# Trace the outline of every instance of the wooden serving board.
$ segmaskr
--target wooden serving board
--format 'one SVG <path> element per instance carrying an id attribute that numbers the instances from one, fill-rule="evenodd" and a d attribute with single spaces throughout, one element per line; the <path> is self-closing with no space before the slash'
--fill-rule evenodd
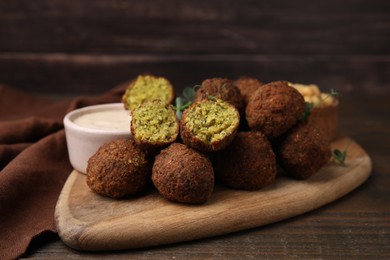
<path id="1" fill-rule="evenodd" d="M 102 250 L 114 250 L 153 246 L 214 236 L 265 225 L 295 216 L 310 211 L 333 201 L 348 193 L 360 185 L 369 177 L 372 167 L 371 160 L 367 154 L 359 145 L 348 138 L 341 138 L 332 143 L 333 148 L 343 150 L 351 142 L 346 162 L 346 167 L 339 166 L 335 162 L 330 162 L 309 179 L 303 181 L 295 180 L 282 176 L 278 176 L 277 181 L 271 186 L 259 191 L 241 191 L 220 187 L 216 187 L 211 199 L 204 205 L 189 205 L 170 202 L 162 198 L 156 191 L 152 189 L 139 196 L 122 200 L 115 200 L 97 195 L 90 190 L 86 184 L 86 176 L 76 171 L 72 172 L 64 186 L 56 207 L 55 216 L 59 235 L 66 245 L 76 249 L 97 251 Z"/>

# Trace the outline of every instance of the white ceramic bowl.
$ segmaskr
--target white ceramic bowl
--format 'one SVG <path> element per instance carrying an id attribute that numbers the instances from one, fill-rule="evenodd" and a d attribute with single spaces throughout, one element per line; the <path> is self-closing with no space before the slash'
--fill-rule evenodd
<path id="1" fill-rule="evenodd" d="M 71 165 L 79 172 L 86 173 L 86 171 L 88 160 L 98 149 L 102 145 L 107 142 L 115 139 L 128 138 L 131 136 L 130 125 L 131 116 L 129 111 L 125 110 L 122 103 L 112 103 L 108 104 L 96 105 L 82 108 L 75 110 L 67 114 L 64 118 L 64 125 L 69 157 Z M 87 118 L 88 122 L 79 121 L 83 118 Z M 105 119 L 99 119 L 98 116 L 104 116 Z M 115 127 L 116 124 L 123 125 L 119 127 Z"/>

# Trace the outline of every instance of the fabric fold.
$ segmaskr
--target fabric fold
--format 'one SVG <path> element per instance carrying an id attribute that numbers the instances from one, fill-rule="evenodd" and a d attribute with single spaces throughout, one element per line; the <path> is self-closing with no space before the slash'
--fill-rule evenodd
<path id="1" fill-rule="evenodd" d="M 127 82 L 101 95 L 88 97 L 78 97 L 71 100 L 63 100 L 55 102 L 42 98 L 32 96 L 5 86 L 0 85 L 0 212 L 0 229 L 3 233 L 0 237 L 0 259 L 13 259 L 22 255 L 26 250 L 32 238 L 38 236 L 46 231 L 56 232 L 54 212 L 57 199 L 68 176 L 72 170 L 69 160 L 66 144 L 65 132 L 63 128 L 63 118 L 67 112 L 85 106 L 105 103 L 120 102 L 122 94 L 127 86 Z"/>

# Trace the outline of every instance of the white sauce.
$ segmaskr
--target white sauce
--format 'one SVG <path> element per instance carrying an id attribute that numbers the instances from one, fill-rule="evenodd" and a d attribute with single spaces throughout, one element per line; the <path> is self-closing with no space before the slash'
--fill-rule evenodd
<path id="1" fill-rule="evenodd" d="M 104 111 L 91 112 L 81 115 L 72 121 L 76 124 L 88 128 L 98 129 L 105 130 L 117 130 L 126 131 L 126 130 L 130 131 L 130 123 L 131 117 L 129 111 L 123 110 L 108 110 Z"/>

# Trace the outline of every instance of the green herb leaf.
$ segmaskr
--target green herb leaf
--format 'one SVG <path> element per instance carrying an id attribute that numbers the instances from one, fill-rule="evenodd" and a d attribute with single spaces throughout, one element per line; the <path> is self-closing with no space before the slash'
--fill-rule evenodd
<path id="1" fill-rule="evenodd" d="M 310 115 L 311 112 L 314 107 L 314 104 L 310 102 L 305 102 L 306 104 L 304 112 L 301 119 L 302 121 L 306 121 Z"/>
<path id="2" fill-rule="evenodd" d="M 345 162 L 347 155 L 348 150 L 352 142 L 350 142 L 346 147 L 343 152 L 338 149 L 334 149 L 332 152 L 332 156 L 333 158 L 339 165 L 344 167 L 345 165 L 346 167 Z"/>
<path id="3" fill-rule="evenodd" d="M 332 88 L 333 89 L 331 89 L 329 94 L 333 97 L 337 99 L 339 99 L 341 95 L 341 94 Z"/>
<path id="4" fill-rule="evenodd" d="M 306 121 L 310 115 L 311 111 L 317 106 L 323 103 L 327 98 L 332 97 L 339 99 L 340 95 L 341 94 L 333 89 L 331 89 L 329 94 L 324 98 L 319 101 L 319 102 L 315 104 L 310 102 L 306 102 L 306 105 L 305 110 L 303 114 L 301 119 L 302 121 Z"/>
<path id="5" fill-rule="evenodd" d="M 321 99 L 320 102 L 319 102 L 315 105 L 317 106 L 325 102 L 325 100 L 329 98 L 330 97 L 332 97 L 338 99 L 340 97 L 340 93 L 336 91 L 333 88 L 332 90 L 331 88 L 330 93 L 327 93 L 329 94 L 324 97 L 326 98 Z"/>
<path id="6" fill-rule="evenodd" d="M 332 152 L 333 157 L 336 162 L 341 166 L 345 166 L 345 161 L 346 153 L 344 152 L 339 151 L 341 150 L 336 149 L 335 148 Z"/>
<path id="7" fill-rule="evenodd" d="M 175 105 L 174 108 L 176 111 L 176 115 L 179 120 L 181 119 L 182 114 L 183 110 L 181 108 L 183 103 L 183 99 L 181 97 L 177 97 L 175 101 Z"/>
<path id="8" fill-rule="evenodd" d="M 196 88 L 200 86 L 198 85 L 193 86 L 195 87 L 185 87 L 183 90 L 183 94 L 182 92 L 183 97 L 177 97 L 175 101 L 175 104 L 174 109 L 176 110 L 176 114 L 178 119 L 181 120 L 182 115 L 183 111 L 191 105 L 195 97 L 196 92 Z"/>
<path id="9" fill-rule="evenodd" d="M 183 94 L 184 98 L 185 98 L 189 101 L 193 101 L 193 100 L 195 96 L 196 92 L 194 87 L 187 87 L 183 89 Z"/>

